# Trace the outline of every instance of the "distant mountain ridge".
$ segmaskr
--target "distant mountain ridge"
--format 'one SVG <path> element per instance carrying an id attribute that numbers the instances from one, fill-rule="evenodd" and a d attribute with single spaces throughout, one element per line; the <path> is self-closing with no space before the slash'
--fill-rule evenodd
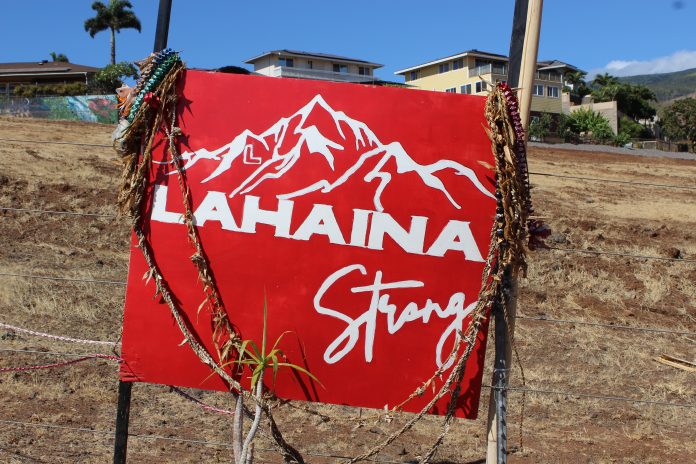
<path id="1" fill-rule="evenodd" d="M 658 102 L 664 102 L 693 95 L 696 91 L 696 68 L 676 72 L 657 74 L 629 76 L 619 78 L 620 82 L 643 85 L 651 89 L 656 95 Z"/>

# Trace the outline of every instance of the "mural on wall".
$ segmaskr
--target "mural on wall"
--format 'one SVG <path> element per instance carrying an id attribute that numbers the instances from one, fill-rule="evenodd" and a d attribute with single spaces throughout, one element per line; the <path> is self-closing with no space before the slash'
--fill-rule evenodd
<path id="1" fill-rule="evenodd" d="M 86 95 L 82 96 L 60 96 L 27 98 L 23 97 L 14 97 L 0 100 L 0 115 L 6 115 L 20 117 L 27 117 L 51 119 L 72 120 L 112 124 L 117 122 L 117 100 L 115 95 Z"/>

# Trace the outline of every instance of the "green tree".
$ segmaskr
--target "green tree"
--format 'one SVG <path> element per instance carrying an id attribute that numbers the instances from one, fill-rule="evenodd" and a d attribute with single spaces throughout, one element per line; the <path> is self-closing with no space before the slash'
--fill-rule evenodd
<path id="1" fill-rule="evenodd" d="M 90 82 L 88 87 L 89 93 L 100 94 L 111 94 L 115 92 L 115 89 L 123 85 L 124 79 L 129 78 L 137 79 L 138 75 L 138 71 L 132 63 L 124 62 L 120 62 L 116 64 L 108 65 L 98 71 Z"/>
<path id="2" fill-rule="evenodd" d="M 68 58 L 65 54 L 61 53 L 57 53 L 53 51 L 49 53 L 51 57 L 53 62 L 69 62 Z"/>
<path id="3" fill-rule="evenodd" d="M 126 0 L 109 0 L 108 6 L 99 1 L 95 1 L 92 5 L 92 9 L 97 13 L 94 17 L 86 20 L 84 24 L 85 31 L 89 33 L 92 38 L 98 33 L 105 30 L 110 30 L 111 34 L 110 42 L 111 46 L 111 65 L 116 64 L 116 55 L 115 34 L 123 29 L 132 28 L 141 31 L 141 24 L 134 12 L 130 10 L 132 6 L 130 2 Z"/>
<path id="4" fill-rule="evenodd" d="M 615 82 L 593 89 L 592 94 L 596 102 L 612 101 L 616 101 L 618 110 L 634 120 L 646 119 L 650 119 L 655 116 L 656 111 L 652 103 L 656 101 L 656 97 L 653 91 L 642 85 L 638 85 Z"/>
<path id="5" fill-rule="evenodd" d="M 532 117 L 529 127 L 528 131 L 529 135 L 532 139 L 540 141 L 544 141 L 544 138 L 550 133 L 551 129 L 552 121 L 552 117 L 550 113 L 541 113 L 541 115 L 537 117 Z"/>
<path id="6" fill-rule="evenodd" d="M 676 101 L 662 111 L 660 119 L 660 126 L 665 135 L 671 139 L 676 140 L 687 140 L 691 143 L 692 148 L 696 149 L 696 99 L 692 98 L 684 98 Z"/>

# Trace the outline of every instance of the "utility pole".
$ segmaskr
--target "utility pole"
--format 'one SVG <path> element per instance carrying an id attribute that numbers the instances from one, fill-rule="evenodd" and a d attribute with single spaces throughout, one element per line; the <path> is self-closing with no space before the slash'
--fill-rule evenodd
<path id="1" fill-rule="evenodd" d="M 510 275 L 510 269 L 504 269 L 502 294 L 498 296 L 492 310 L 495 323 L 495 359 L 491 393 L 489 403 L 486 464 L 507 464 L 507 441 L 508 437 L 507 422 L 507 389 L 509 385 L 509 376 L 512 363 L 512 343 L 516 310 L 517 283 L 514 276 Z M 509 53 L 508 72 L 508 83 L 512 89 L 516 89 L 520 106 L 521 121 L 526 132 L 528 126 L 537 58 L 543 0 L 516 0 Z M 508 310 L 507 318 L 504 312 L 504 307 Z M 506 299 L 501 305 L 501 298 Z"/>
<path id="2" fill-rule="evenodd" d="M 166 48 L 167 46 L 169 27 L 171 12 L 172 0 L 160 0 L 158 14 L 154 46 L 154 52 L 157 52 Z"/>

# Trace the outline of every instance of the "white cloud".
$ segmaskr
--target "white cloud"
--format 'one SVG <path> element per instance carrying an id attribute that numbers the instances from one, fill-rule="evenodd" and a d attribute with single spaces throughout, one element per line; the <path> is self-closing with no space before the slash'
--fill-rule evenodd
<path id="1" fill-rule="evenodd" d="M 668 56 L 661 57 L 646 61 L 630 60 L 614 60 L 610 62 L 604 67 L 599 69 L 595 69 L 588 73 L 588 79 L 592 79 L 595 75 L 604 73 L 606 72 L 614 76 L 626 76 L 665 73 L 679 71 L 692 68 L 696 68 L 696 51 L 681 50 L 674 53 Z"/>

